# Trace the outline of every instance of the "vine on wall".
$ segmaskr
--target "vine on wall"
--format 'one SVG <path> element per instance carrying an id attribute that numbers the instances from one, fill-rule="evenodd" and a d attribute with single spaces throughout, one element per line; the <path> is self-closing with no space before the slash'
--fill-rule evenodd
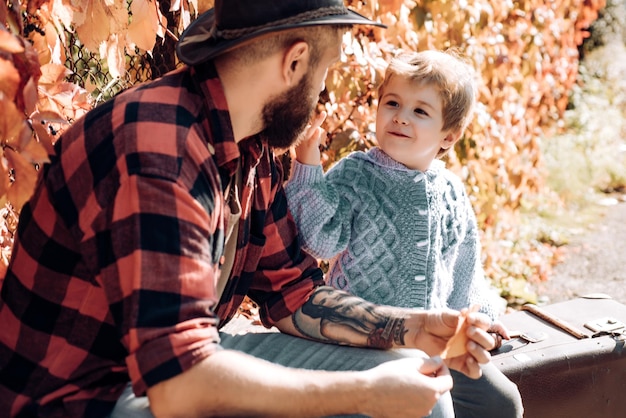
<path id="1" fill-rule="evenodd" d="M 456 48 L 472 60 L 482 78 L 477 114 L 465 135 L 447 158 L 448 164 L 466 183 L 481 226 L 487 274 L 509 299 L 529 296 L 523 292 L 523 283 L 530 280 L 546 280 L 555 252 L 546 244 L 520 239 L 516 229 L 518 211 L 528 197 L 545 192 L 539 138 L 559 129 L 570 91 L 578 78 L 578 48 L 588 34 L 587 29 L 605 4 L 604 0 L 516 0 L 469 0 L 462 2 L 430 0 L 374 0 L 366 2 L 351 0 L 346 2 L 354 10 L 388 25 L 388 29 L 357 27 L 344 37 L 344 56 L 329 71 L 322 105 L 329 114 L 324 124 L 330 136 L 323 152 L 323 164 L 328 167 L 351 151 L 375 146 L 374 125 L 377 100 L 376 91 L 389 58 L 403 49 L 411 50 Z M 96 0 L 85 2 L 70 0 L 32 0 L 25 3 L 10 0 L 0 4 L 0 97 L 0 141 L 3 153 L 0 163 L 0 202 L 5 220 L 0 227 L 0 267 L 6 268 L 17 214 L 32 192 L 40 165 L 45 162 L 59 133 L 95 105 L 92 92 L 104 90 L 96 78 L 81 86 L 68 82 L 68 70 L 64 63 L 73 58 L 67 34 L 80 41 L 81 47 L 99 55 L 114 80 L 123 77 L 128 68 L 130 55 L 150 53 L 167 39 L 174 40 L 197 15 L 214 5 L 212 0 L 132 0 Z M 137 82 L 145 81 L 138 72 Z"/>

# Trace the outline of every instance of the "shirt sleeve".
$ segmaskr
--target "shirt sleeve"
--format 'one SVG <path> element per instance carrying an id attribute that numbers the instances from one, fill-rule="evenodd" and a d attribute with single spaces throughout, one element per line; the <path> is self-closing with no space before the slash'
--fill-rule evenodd
<path id="1" fill-rule="evenodd" d="M 323 274 L 316 259 L 309 254 L 302 250 L 295 222 L 288 209 L 287 200 L 283 186 L 281 173 L 273 172 L 272 177 L 272 197 L 265 218 L 260 256 L 248 294 L 259 306 L 260 319 L 266 327 L 272 326 L 277 321 L 292 314 L 305 302 L 316 287 L 324 285 Z M 280 167 L 273 165 L 274 171 L 280 171 Z"/>
<path id="2" fill-rule="evenodd" d="M 122 339 L 128 351 L 127 363 L 135 394 L 143 395 L 147 388 L 183 372 L 219 349 L 218 321 L 214 311 L 217 302 L 215 286 L 217 267 L 213 238 L 219 230 L 214 213 L 208 213 L 205 207 L 183 185 L 168 179 L 143 174 L 129 176 L 122 179 L 114 204 L 109 238 L 101 240 L 101 256 L 108 254 L 115 260 L 102 270 L 102 281 L 118 315 L 117 322 L 121 324 Z"/>
<path id="3" fill-rule="evenodd" d="M 351 229 L 351 204 L 338 191 L 337 187 L 329 180 L 329 176 L 324 176 L 321 165 L 315 166 L 307 165 L 294 161 L 293 172 L 286 186 L 289 208 L 295 220 L 300 233 L 303 247 L 314 256 L 323 259 L 329 259 L 346 249 L 349 242 Z M 336 175 L 341 168 L 339 165 L 332 168 Z"/>

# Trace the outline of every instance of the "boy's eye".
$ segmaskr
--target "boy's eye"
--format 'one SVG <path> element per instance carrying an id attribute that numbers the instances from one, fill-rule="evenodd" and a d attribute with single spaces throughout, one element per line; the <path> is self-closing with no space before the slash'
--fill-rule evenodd
<path id="1" fill-rule="evenodd" d="M 415 110 L 414 108 L 414 111 L 416 114 L 428 116 L 428 114 L 424 109 L 420 108 L 416 108 Z"/>
<path id="2" fill-rule="evenodd" d="M 386 103 L 387 106 L 396 107 L 400 106 L 399 105 L 397 101 L 393 100 L 388 100 Z"/>

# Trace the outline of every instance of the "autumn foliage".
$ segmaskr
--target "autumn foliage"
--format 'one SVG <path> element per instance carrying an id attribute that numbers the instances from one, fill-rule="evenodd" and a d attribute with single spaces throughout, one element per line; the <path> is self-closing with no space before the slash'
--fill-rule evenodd
<path id="1" fill-rule="evenodd" d="M 344 56 L 329 72 L 321 104 L 329 115 L 324 124 L 329 136 L 323 154 L 323 164 L 328 167 L 351 151 L 375 146 L 374 127 L 377 88 L 389 58 L 402 49 L 415 50 L 457 48 L 472 60 L 482 78 L 478 112 L 467 133 L 447 159 L 448 165 L 466 181 L 483 232 L 484 262 L 489 277 L 510 298 L 518 297 L 520 284 L 528 280 L 546 280 L 554 253 L 543 243 L 521 240 L 516 231 L 518 211 L 535 195 L 545 192 L 540 141 L 558 128 L 578 73 L 578 48 L 587 34 L 586 30 L 604 5 L 604 0 L 520 0 L 507 2 L 499 0 L 436 1 L 432 0 L 346 1 L 355 11 L 388 24 L 388 29 L 358 27 L 344 37 Z M 101 87 L 91 81 L 80 86 L 67 82 L 68 70 L 65 64 L 72 59 L 67 34 L 72 33 L 80 41 L 81 47 L 99 55 L 113 78 L 120 77 L 127 71 L 129 55 L 149 53 L 166 39 L 174 40 L 197 15 L 212 6 L 213 0 L 158 1 L 154 0 L 34 0 L 29 2 L 7 1 L 0 3 L 0 19 L 4 24 L 0 29 L 0 135 L 3 157 L 0 161 L 0 201 L 5 220 L 0 230 L 1 267 L 7 264 L 17 213 L 33 191 L 39 168 L 46 160 L 59 133 L 93 106 L 92 92 Z"/>

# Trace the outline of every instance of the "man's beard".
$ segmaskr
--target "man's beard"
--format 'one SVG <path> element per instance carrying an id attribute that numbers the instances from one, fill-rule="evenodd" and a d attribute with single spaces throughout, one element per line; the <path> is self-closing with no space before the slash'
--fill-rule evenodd
<path id="1" fill-rule="evenodd" d="M 274 98 L 264 106 L 263 110 L 264 136 L 267 140 L 269 145 L 275 148 L 286 149 L 293 145 L 306 126 L 309 122 L 316 105 L 310 96 L 310 92 L 312 91 L 310 75 L 306 74 L 302 78 L 298 84 L 280 95 Z"/>

